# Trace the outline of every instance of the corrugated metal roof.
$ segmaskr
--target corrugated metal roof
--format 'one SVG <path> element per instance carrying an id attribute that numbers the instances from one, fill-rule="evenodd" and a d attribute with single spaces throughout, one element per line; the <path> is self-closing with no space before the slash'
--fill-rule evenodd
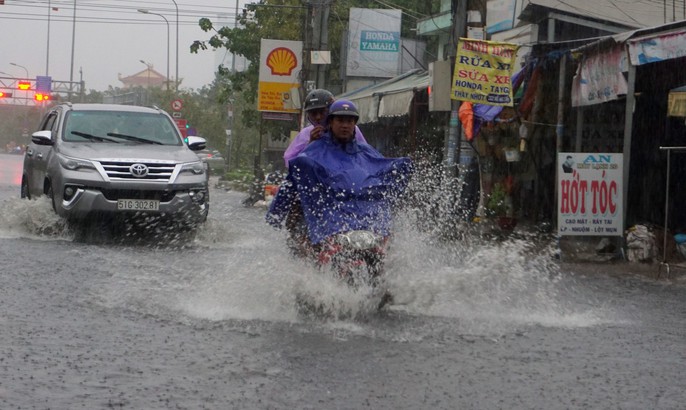
<path id="1" fill-rule="evenodd" d="M 428 85 L 428 71 L 420 69 L 413 69 L 403 74 L 380 83 L 354 90 L 336 97 L 338 99 L 345 99 L 352 100 L 370 96 L 374 94 L 382 95 L 384 94 L 403 91 L 417 87 L 425 89 Z"/>
<path id="2" fill-rule="evenodd" d="M 631 28 L 640 28 L 657 26 L 674 21 L 685 20 L 683 2 L 668 1 L 665 7 L 663 0 L 524 0 L 523 14 L 535 13 L 534 9 L 538 6 L 555 12 L 585 17 L 627 26 Z"/>
<path id="3" fill-rule="evenodd" d="M 683 32 L 686 28 L 686 21 L 680 21 L 652 27 L 638 29 L 596 39 L 576 48 L 571 51 L 576 52 L 582 52 L 589 49 L 610 46 L 616 43 L 622 43 L 631 40 L 638 40 L 644 38 L 649 38 L 655 36 L 662 36 L 667 34 Z"/>
<path id="4" fill-rule="evenodd" d="M 337 96 L 336 99 L 345 99 L 353 101 L 358 107 L 360 113 L 359 124 L 363 124 L 378 121 L 378 117 L 389 117 L 405 115 L 409 113 L 410 104 L 416 90 L 426 89 L 429 84 L 429 78 L 428 71 L 420 69 L 414 69 L 404 74 L 375 85 L 369 86 Z"/>

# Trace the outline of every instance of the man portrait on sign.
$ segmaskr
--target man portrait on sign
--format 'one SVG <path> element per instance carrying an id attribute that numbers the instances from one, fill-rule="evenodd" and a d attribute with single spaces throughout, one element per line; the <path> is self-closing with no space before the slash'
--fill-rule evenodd
<path id="1" fill-rule="evenodd" d="M 572 157 L 568 155 L 566 158 L 565 162 L 562 164 L 562 168 L 564 173 L 572 173 L 573 171 L 574 161 Z"/>

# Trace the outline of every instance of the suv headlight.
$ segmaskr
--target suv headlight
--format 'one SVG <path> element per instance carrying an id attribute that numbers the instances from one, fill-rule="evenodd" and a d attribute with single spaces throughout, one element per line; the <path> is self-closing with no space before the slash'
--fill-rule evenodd
<path id="1" fill-rule="evenodd" d="M 62 167 L 69 170 L 78 170 L 82 168 L 91 169 L 96 169 L 94 164 L 90 161 L 82 159 L 70 157 L 60 154 L 57 155 L 57 156 Z"/>
<path id="2" fill-rule="evenodd" d="M 199 175 L 203 174 L 205 172 L 205 168 L 202 162 L 200 161 L 195 161 L 197 162 L 193 162 L 182 164 L 180 172 L 182 173 L 185 172 L 190 172 L 194 174 Z"/>

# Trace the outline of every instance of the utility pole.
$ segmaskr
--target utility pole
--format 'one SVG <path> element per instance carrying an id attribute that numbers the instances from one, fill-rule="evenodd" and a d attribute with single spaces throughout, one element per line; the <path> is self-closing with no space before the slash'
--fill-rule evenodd
<path id="1" fill-rule="evenodd" d="M 231 154 L 233 142 L 235 125 L 235 109 L 236 105 L 235 103 L 236 99 L 234 95 L 234 97 L 230 99 L 227 109 L 228 127 L 226 141 L 226 170 L 230 172 L 232 163 L 231 160 Z M 234 29 L 237 29 L 238 25 L 239 0 L 235 0 Z M 232 75 L 236 73 L 236 55 L 235 51 L 232 55 L 231 71 Z"/>
<path id="2" fill-rule="evenodd" d="M 239 4 L 239 0 L 236 0 L 235 3 L 234 27 L 234 30 L 236 30 L 238 25 L 238 18 Z M 236 69 L 235 59 L 236 59 L 236 52 L 232 53 L 232 59 L 231 74 L 235 73 Z"/>
<path id="3" fill-rule="evenodd" d="M 468 220 L 472 218 L 477 202 L 479 173 L 477 155 L 471 144 L 465 140 L 458 114 L 461 102 L 457 100 L 451 100 L 451 108 L 445 165 L 446 177 L 457 182 L 454 186 L 450 184 L 452 188 L 451 193 L 456 195 L 454 203 L 457 207 L 452 209 L 452 216 Z M 453 0 L 453 45 L 451 51 L 451 58 L 454 68 L 457 46 L 460 37 L 465 37 L 466 33 L 467 7 L 467 0 Z"/>
<path id="4" fill-rule="evenodd" d="M 47 45 L 46 50 L 46 66 L 45 75 L 48 76 L 49 74 L 49 67 L 50 35 L 50 31 L 51 13 L 52 9 L 51 5 L 51 1 L 49 0 L 48 3 L 47 29 L 47 37 L 46 41 Z"/>
<path id="5" fill-rule="evenodd" d="M 76 0 L 74 1 L 72 28 L 71 54 L 70 78 L 69 83 L 70 81 L 70 88 L 68 96 L 70 102 L 72 98 L 73 89 L 71 87 L 73 84 L 74 65 L 75 41 L 76 14 Z"/>
<path id="6" fill-rule="evenodd" d="M 317 51 L 328 50 L 328 19 L 330 10 L 330 6 L 328 0 L 319 0 L 320 2 L 315 13 L 314 28 L 314 33 L 316 37 L 316 40 L 314 44 L 314 49 Z M 326 64 L 318 64 L 316 72 L 316 88 L 326 88 Z"/>
<path id="7" fill-rule="evenodd" d="M 175 79 L 175 92 L 179 93 L 178 92 L 179 80 L 179 11 L 177 1 L 173 0 L 172 1 L 175 7 L 176 17 L 176 47 L 175 56 L 176 60 Z"/>
<path id="8" fill-rule="evenodd" d="M 446 145 L 446 153 L 444 163 L 445 168 L 449 175 L 456 176 L 457 174 L 455 156 L 460 154 L 458 146 L 462 129 L 458 119 L 459 101 L 451 99 L 451 113 L 449 123 Z M 460 37 L 464 36 L 466 28 L 466 14 L 467 0 L 452 0 L 452 9 L 453 13 L 452 20 L 452 27 L 453 31 L 452 38 L 453 41 L 449 53 L 449 57 L 452 62 L 453 71 L 457 45 Z"/>
<path id="9" fill-rule="evenodd" d="M 315 88 L 326 88 L 326 64 L 318 64 L 313 68 L 310 60 L 312 51 L 328 50 L 328 19 L 330 11 L 330 5 L 328 0 L 308 0 L 308 25 L 307 29 L 309 33 L 311 28 L 311 36 L 306 35 L 306 52 L 309 63 L 309 67 L 307 79 L 311 81 L 315 84 Z M 307 39 L 313 39 L 308 44 Z"/>

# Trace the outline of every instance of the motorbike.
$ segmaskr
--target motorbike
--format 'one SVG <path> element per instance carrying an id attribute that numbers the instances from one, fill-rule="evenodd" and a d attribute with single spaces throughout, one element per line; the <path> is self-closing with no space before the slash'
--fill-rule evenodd
<path id="1" fill-rule="evenodd" d="M 390 237 L 380 235 L 368 230 L 355 230 L 333 235 L 321 243 L 316 245 L 301 243 L 297 249 L 293 248 L 295 255 L 312 261 L 322 275 L 330 275 L 341 284 L 348 287 L 355 292 L 365 292 L 363 300 L 366 305 L 379 310 L 394 301 L 385 283 L 384 270 L 384 264 Z M 296 305 L 300 314 L 322 317 L 332 316 L 333 311 L 315 295 L 304 292 L 296 294 Z M 337 311 L 334 316 L 344 316 L 348 313 Z"/>
<path id="2" fill-rule="evenodd" d="M 334 235 L 326 240 L 318 256 L 318 262 L 320 266 L 330 265 L 335 275 L 343 282 L 355 289 L 359 289 L 363 284 L 372 290 L 372 296 L 378 296 L 377 310 L 392 302 L 392 297 L 389 291 L 384 287 L 384 263 L 389 241 L 389 236 L 382 236 L 367 230 L 354 230 Z"/>
<path id="3" fill-rule="evenodd" d="M 321 273 L 331 275 L 342 284 L 357 292 L 361 291 L 366 292 L 366 301 L 378 310 L 393 302 L 393 298 L 385 283 L 384 268 L 385 259 L 389 243 L 389 236 L 383 236 L 368 230 L 354 230 L 333 235 L 316 246 L 309 245 L 308 251 L 301 252 L 300 256 L 309 256 Z M 321 304 L 313 297 L 306 295 L 298 295 L 296 301 L 300 313 L 311 314 L 318 316 L 327 316 L 326 307 Z"/>
<path id="4" fill-rule="evenodd" d="M 323 266 L 330 265 L 339 278 L 350 286 L 357 287 L 362 284 L 374 287 L 378 284 L 383 272 L 383 266 L 388 238 L 367 230 L 355 230 L 337 234 L 329 238 L 321 245 L 317 258 L 318 265 Z"/>
<path id="5" fill-rule="evenodd" d="M 296 255 L 310 258 L 323 271 L 328 271 L 353 290 L 370 291 L 372 300 L 378 300 L 378 308 L 384 307 L 392 299 L 384 283 L 384 264 L 392 229 L 393 214 L 403 195 L 413 169 L 410 158 L 385 158 L 370 146 L 352 141 L 348 145 L 328 147 L 336 143 L 326 133 L 322 138 L 313 143 L 304 155 L 299 155 L 291 161 L 288 175 L 279 188 L 266 216 L 267 223 L 279 228 L 285 220 L 289 233 L 289 245 Z"/>

